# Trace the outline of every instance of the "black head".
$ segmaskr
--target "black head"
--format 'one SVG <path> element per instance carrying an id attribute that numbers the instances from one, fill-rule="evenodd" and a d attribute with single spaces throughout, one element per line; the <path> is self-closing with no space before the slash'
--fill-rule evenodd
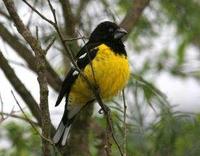
<path id="1" fill-rule="evenodd" d="M 95 29 L 92 33 L 89 40 L 89 43 L 103 43 L 109 46 L 113 51 L 117 53 L 126 55 L 126 52 L 123 44 L 122 39 L 127 33 L 126 30 L 120 27 L 116 24 L 112 22 L 108 21 L 107 21 L 100 23 Z"/>
<path id="2" fill-rule="evenodd" d="M 123 30 L 125 29 L 119 27 L 118 25 L 114 23 L 109 21 L 105 21 L 105 22 L 100 23 L 95 29 L 92 33 L 90 37 L 90 41 L 93 42 L 106 42 L 108 41 L 109 42 L 122 40 L 120 39 L 127 34 L 126 30 Z"/>

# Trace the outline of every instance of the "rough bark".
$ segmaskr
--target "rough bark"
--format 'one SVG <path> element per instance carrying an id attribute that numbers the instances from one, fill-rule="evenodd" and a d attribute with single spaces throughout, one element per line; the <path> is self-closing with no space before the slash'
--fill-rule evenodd
<path id="1" fill-rule="evenodd" d="M 46 74 L 45 54 L 46 52 L 42 49 L 39 41 L 35 38 L 33 36 L 26 26 L 25 26 L 23 22 L 19 16 L 14 5 L 14 2 L 11 0 L 4 0 L 4 3 L 10 15 L 10 16 L 14 22 L 18 31 L 28 43 L 34 52 L 35 54 L 36 64 L 38 76 L 38 80 L 40 88 L 40 101 L 41 117 L 42 127 L 41 125 L 42 131 L 42 136 L 45 138 L 42 138 L 42 142 L 43 142 L 42 146 L 43 154 L 45 156 L 49 156 L 51 155 L 50 148 L 50 143 L 46 140 L 50 138 L 50 129 L 51 131 L 50 124 L 50 120 L 48 104 L 48 90 Z"/>

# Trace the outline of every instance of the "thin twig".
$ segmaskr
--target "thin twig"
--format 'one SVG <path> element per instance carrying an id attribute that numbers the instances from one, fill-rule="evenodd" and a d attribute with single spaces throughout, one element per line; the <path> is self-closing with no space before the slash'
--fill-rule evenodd
<path id="1" fill-rule="evenodd" d="M 58 25 L 56 15 L 55 9 L 53 7 L 50 1 L 51 0 L 48 0 L 48 3 L 54 18 L 54 22 L 57 26 Z"/>
<path id="2" fill-rule="evenodd" d="M 37 129 L 33 124 L 25 113 L 23 109 L 16 98 L 13 91 L 11 89 L 11 93 L 16 103 L 20 109 L 26 119 L 31 125 L 34 129 L 34 130 L 40 134 Z"/>
<path id="3" fill-rule="evenodd" d="M 7 78 L 13 86 L 15 89 L 19 94 L 27 105 L 30 111 L 37 120 L 37 121 L 41 126 L 41 112 L 36 101 L 32 96 L 30 92 L 28 91 L 24 85 L 17 76 L 14 71 L 11 67 L 6 59 L 3 55 L 0 49 L 0 67 L 4 73 Z"/>
<path id="4" fill-rule="evenodd" d="M 50 48 L 51 48 L 54 43 L 56 39 L 56 37 L 53 37 L 53 38 L 47 47 L 46 46 L 45 53 L 47 53 Z"/>
<path id="5" fill-rule="evenodd" d="M 124 128 L 124 133 L 123 140 L 124 138 L 123 145 L 123 156 L 126 156 L 127 155 L 126 151 L 127 145 L 127 130 L 126 119 L 126 115 L 127 107 L 126 102 L 124 89 L 123 89 L 122 93 L 124 108 L 123 122 Z"/>
<path id="6" fill-rule="evenodd" d="M 53 25 L 54 25 L 54 22 L 53 22 L 44 16 L 36 9 L 25 0 L 21 0 L 27 5 L 35 12 L 43 19 L 49 23 Z"/>
<path id="7" fill-rule="evenodd" d="M 107 122 L 109 126 L 111 133 L 113 139 L 115 143 L 116 144 L 121 156 L 123 156 L 123 152 L 114 134 L 113 124 L 111 123 L 113 123 L 112 120 L 111 115 L 109 110 L 106 115 Z"/>
<path id="8" fill-rule="evenodd" d="M 0 123 L 7 119 L 9 116 L 3 117 L 3 113 L 2 115 L 1 113 L 2 117 L 0 120 Z M 13 108 L 12 108 L 10 113 L 8 114 L 13 114 L 14 110 L 14 105 Z"/>
<path id="9" fill-rule="evenodd" d="M 67 39 L 64 39 L 65 42 L 74 41 L 82 39 L 82 40 L 85 39 L 90 39 L 88 37 L 82 36 L 80 37 L 71 38 Z"/>
<path id="10" fill-rule="evenodd" d="M 11 93 L 16 103 L 20 109 L 24 116 L 26 120 L 27 122 L 28 120 L 28 122 L 36 132 L 37 134 L 38 132 L 39 136 L 47 141 L 51 144 L 53 145 L 54 144 L 53 141 L 49 140 L 51 139 L 46 138 L 42 135 L 40 133 L 33 123 L 26 114 L 21 106 L 18 101 L 14 94 L 14 93 L 11 89 Z"/>
<path id="11" fill-rule="evenodd" d="M 12 117 L 18 119 L 20 119 L 24 121 L 28 122 L 27 119 L 27 118 L 20 116 L 19 116 L 13 113 L 15 113 L 15 111 L 10 113 L 0 112 L 1 115 L 5 115 L 7 117 Z M 29 122 L 33 122 L 31 123 L 35 125 L 38 126 L 40 125 L 36 122 L 29 119 L 31 121 Z"/>
<path id="12" fill-rule="evenodd" d="M 10 21 L 11 19 L 11 18 L 8 14 L 3 11 L 3 9 L 0 9 L 0 14 L 3 18 L 3 16 Z"/>

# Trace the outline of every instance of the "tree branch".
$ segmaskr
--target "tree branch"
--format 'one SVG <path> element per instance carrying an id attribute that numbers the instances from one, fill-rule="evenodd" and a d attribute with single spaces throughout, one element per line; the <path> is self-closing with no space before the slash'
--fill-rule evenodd
<path id="1" fill-rule="evenodd" d="M 59 0 L 61 5 L 63 14 L 64 20 L 65 25 L 64 30 L 65 35 L 63 35 L 67 38 L 72 38 L 77 37 L 77 34 L 75 30 L 76 23 L 76 19 L 73 13 L 72 12 L 71 4 L 70 4 L 69 0 Z M 73 52 L 76 52 L 72 54 L 75 55 L 77 51 L 75 50 L 79 49 L 78 43 L 79 42 L 75 41 L 69 45 L 70 49 L 72 49 Z M 66 64 L 67 63 L 65 59 L 63 60 L 64 62 L 62 63 Z M 66 52 L 65 50 L 62 52 Z"/>
<path id="2" fill-rule="evenodd" d="M 39 125 L 41 125 L 41 112 L 39 108 L 37 103 L 30 93 L 26 88 L 23 83 L 19 80 L 13 69 L 11 68 L 6 59 L 3 55 L 1 51 L 0 52 L 0 66 L 3 71 L 5 75 L 12 85 L 22 98 L 27 105 L 29 109 L 33 115 L 37 120 Z"/>
<path id="3" fill-rule="evenodd" d="M 37 72 L 37 70 L 34 56 L 30 50 L 19 41 L 18 37 L 17 37 L 13 35 L 0 23 L 0 35 L 3 39 L 5 41 L 23 58 L 26 62 L 31 70 L 35 72 Z M 52 87 L 53 88 L 58 92 L 62 83 L 58 75 L 54 70 L 51 65 L 50 65 L 46 59 L 45 58 L 45 62 L 47 67 L 47 71 L 46 73 L 47 79 L 49 83 Z"/>
<path id="4" fill-rule="evenodd" d="M 75 18 L 73 14 L 71 9 L 71 5 L 69 1 L 70 0 L 59 0 L 61 4 L 64 18 L 65 24 L 66 35 L 68 35 L 68 37 L 76 37 L 75 30 Z"/>
<path id="5" fill-rule="evenodd" d="M 43 49 L 42 49 L 40 44 L 37 39 L 33 37 L 33 36 L 26 26 L 24 24 L 19 16 L 16 11 L 14 4 L 12 0 L 3 0 L 6 7 L 18 31 L 28 43 L 32 49 L 35 53 L 36 54 L 40 54 L 44 52 Z"/>
<path id="6" fill-rule="evenodd" d="M 28 117 L 20 105 L 16 97 L 15 96 L 13 91 L 11 89 L 11 92 L 13 96 L 16 103 L 20 109 L 24 116 L 26 121 L 30 124 L 35 131 L 39 134 L 39 136 L 51 144 L 53 144 L 53 142 L 48 138 L 47 138 L 41 134 L 40 133 L 36 127 L 33 123 Z"/>
<path id="7" fill-rule="evenodd" d="M 3 10 L 0 9 L 0 15 L 1 15 L 8 19 L 9 20 L 11 20 L 10 16 L 6 14 Z"/>
<path id="8" fill-rule="evenodd" d="M 106 156 L 107 152 L 106 154 L 106 133 L 104 128 L 102 128 L 94 119 L 94 121 L 90 123 L 90 127 L 92 131 L 96 138 L 94 138 L 99 140 L 99 143 L 96 145 L 97 151 L 98 149 L 97 154 L 99 156 Z"/>
<path id="9" fill-rule="evenodd" d="M 131 7 L 127 12 L 127 13 L 124 18 L 120 24 L 120 26 L 127 30 L 128 34 L 130 34 L 135 25 L 138 21 L 142 13 L 145 8 L 145 7 L 149 5 L 150 0 L 134 0 L 132 1 L 132 5 Z"/>
<path id="10" fill-rule="evenodd" d="M 48 139 L 50 139 L 50 116 L 48 102 L 48 88 L 47 79 L 45 74 L 47 70 L 46 71 L 45 57 L 46 51 L 40 50 L 42 51 L 35 51 L 37 65 L 38 75 L 38 80 L 40 88 L 40 107 L 42 115 L 42 119 L 41 117 L 42 123 L 42 136 L 43 136 Z M 46 139 L 42 138 L 43 145 L 42 143 L 43 155 L 46 156 L 50 156 L 51 154 L 50 148 L 50 144 Z"/>
<path id="11" fill-rule="evenodd" d="M 48 94 L 47 79 L 45 75 L 46 71 L 45 56 L 45 50 L 42 49 L 39 41 L 35 38 L 33 36 L 26 26 L 24 24 L 19 16 L 16 11 L 14 4 L 12 0 L 4 0 L 4 3 L 10 15 L 16 26 L 18 31 L 28 43 L 34 52 L 35 54 L 36 63 L 38 76 L 38 80 L 40 88 L 40 105 L 42 116 L 41 115 L 42 127 L 42 134 L 45 138 L 49 139 L 50 137 L 50 118 L 48 104 Z M 42 143 L 43 155 L 46 156 L 50 156 L 50 144 L 46 139 L 42 139 L 43 145 Z"/>
<path id="12" fill-rule="evenodd" d="M 15 114 L 11 112 L 11 113 L 0 112 L 0 115 L 5 115 L 7 117 L 14 117 L 12 118 L 20 119 L 26 122 L 28 122 L 26 117 L 20 116 Z M 30 122 L 34 125 L 39 126 L 38 123 L 29 119 Z"/>
<path id="13" fill-rule="evenodd" d="M 76 13 L 75 20 L 76 18 L 76 23 L 80 23 L 80 21 L 81 15 L 85 8 L 89 2 L 91 0 L 80 0 L 79 6 L 78 7 Z"/>

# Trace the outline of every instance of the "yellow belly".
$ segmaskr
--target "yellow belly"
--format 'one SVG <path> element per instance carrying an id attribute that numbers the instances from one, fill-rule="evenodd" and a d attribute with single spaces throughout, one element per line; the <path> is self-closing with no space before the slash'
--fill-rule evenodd
<path id="1" fill-rule="evenodd" d="M 91 66 L 92 65 L 87 65 L 84 70 L 83 72 L 87 78 L 93 85 L 97 85 L 98 89 L 99 87 L 100 95 L 103 100 L 107 100 L 111 98 L 124 88 L 129 78 L 130 70 L 129 71 L 129 66 L 127 58 L 123 55 L 119 55 L 112 52 L 110 48 L 103 44 L 98 47 L 99 50 L 95 58 L 92 62 L 93 72 Z M 94 99 L 94 95 L 85 81 L 81 76 L 79 76 L 72 87 L 69 96 L 70 104 L 81 104 L 85 104 L 89 101 L 93 99 Z M 94 75 L 93 73 L 94 70 Z"/>

